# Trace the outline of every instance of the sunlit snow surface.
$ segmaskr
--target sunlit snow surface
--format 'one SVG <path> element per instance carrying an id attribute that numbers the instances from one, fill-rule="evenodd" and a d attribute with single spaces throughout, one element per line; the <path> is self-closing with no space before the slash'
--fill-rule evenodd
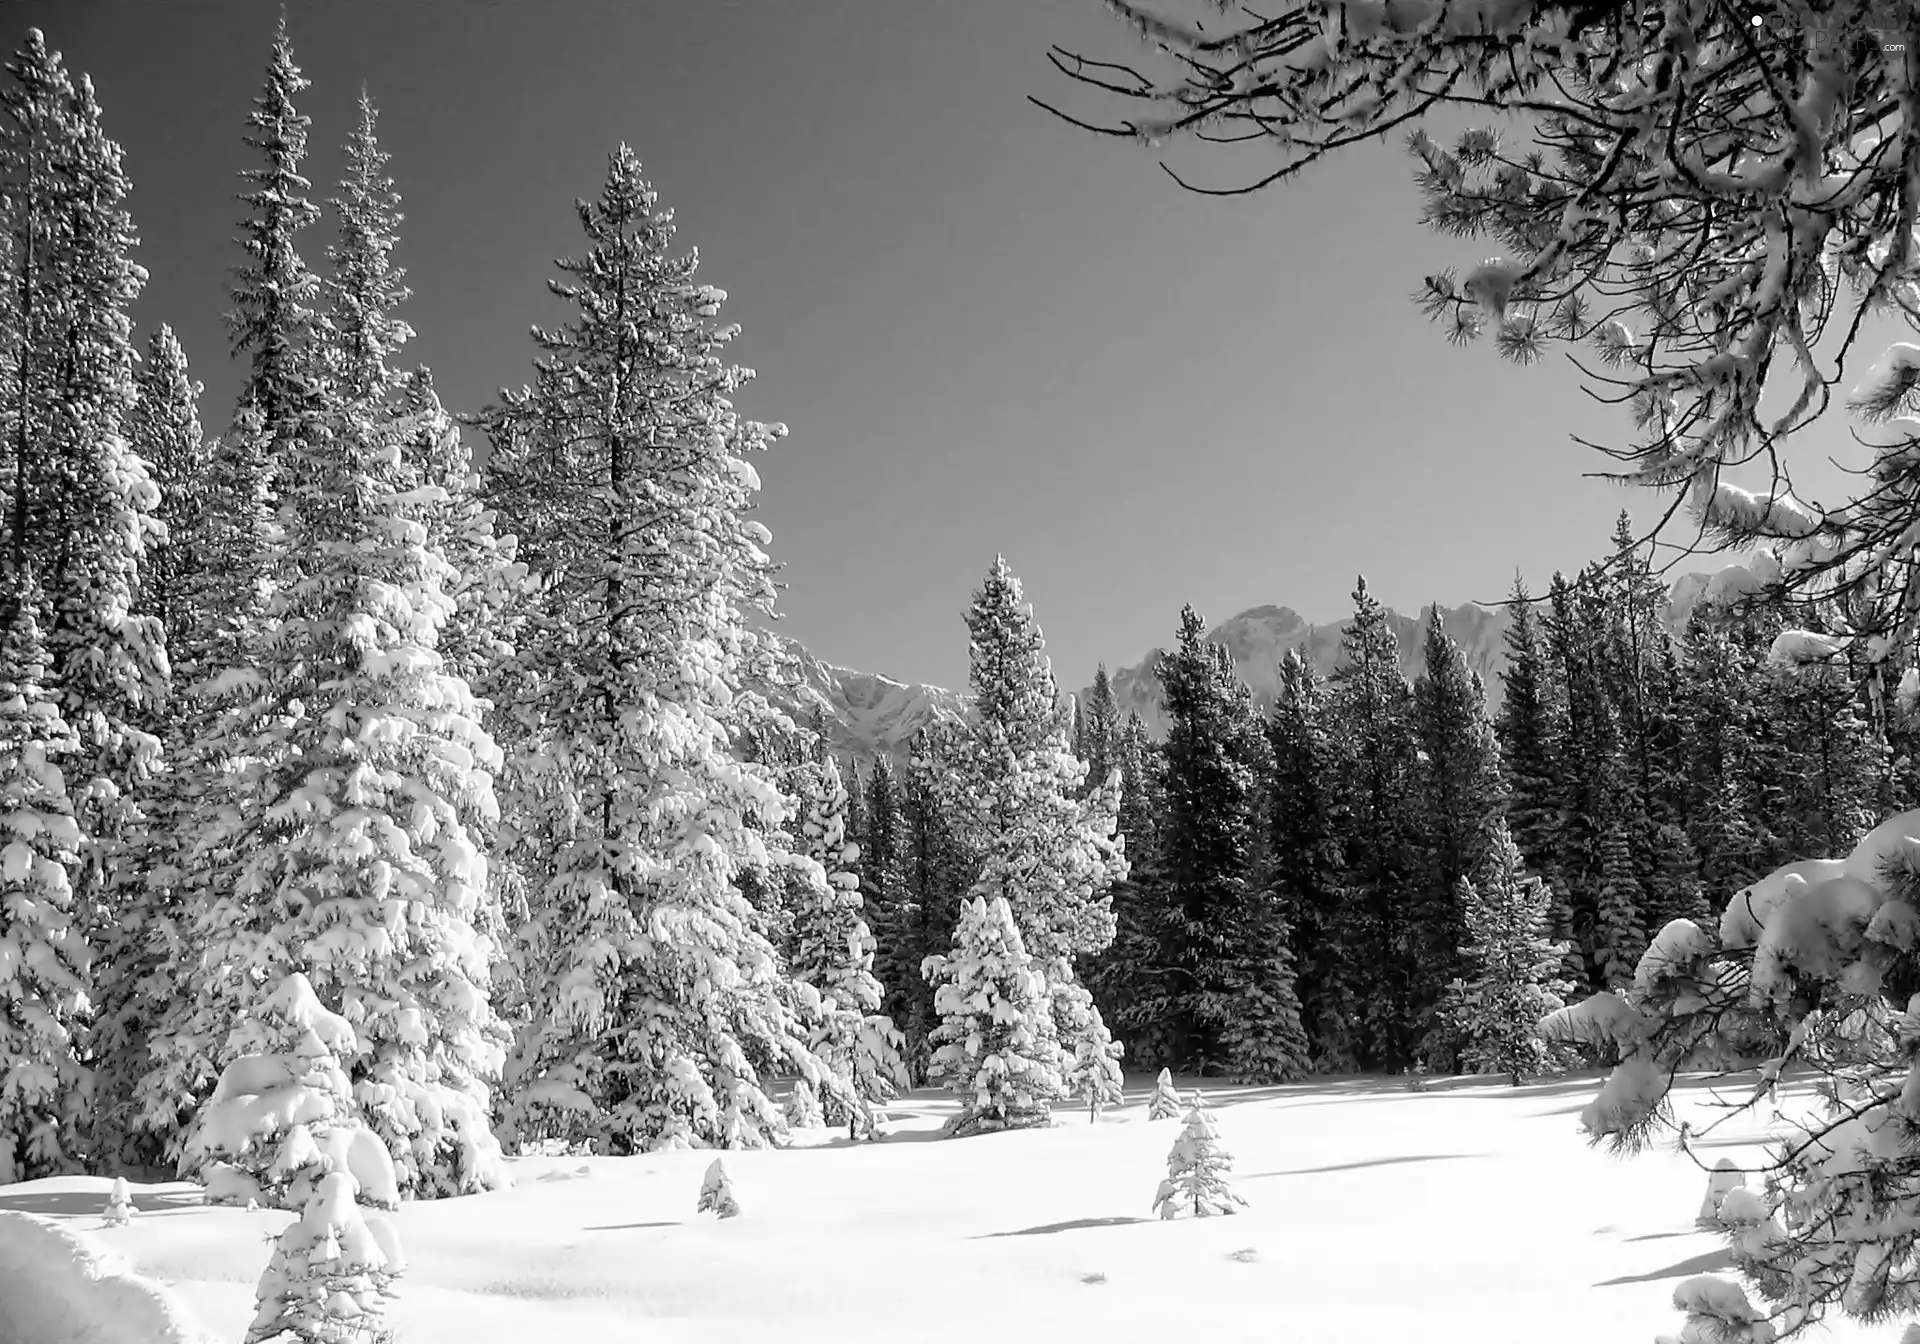
<path id="1" fill-rule="evenodd" d="M 1150 1210 L 1179 1122 L 1145 1120 L 1151 1075 L 1131 1076 L 1127 1103 L 1090 1128 L 1085 1112 L 1061 1111 L 1057 1127 L 942 1142 L 935 1134 L 951 1103 L 928 1092 L 896 1104 L 893 1137 L 852 1147 L 833 1131 L 809 1131 L 794 1149 L 725 1155 L 743 1215 L 723 1222 L 693 1213 L 709 1152 L 685 1151 L 630 1158 L 527 1158 L 512 1163 L 517 1186 L 507 1192 L 403 1206 L 393 1217 L 411 1264 L 392 1315 L 400 1344 L 520 1344 L 525 1340 L 689 1342 L 967 1341 L 1013 1330 L 1018 1339 L 1275 1341 L 1374 1344 L 1403 1339 L 1533 1344 L 1630 1344 L 1681 1328 L 1670 1297 L 1682 1279 L 1726 1264 L 1718 1238 L 1694 1229 L 1707 1174 L 1669 1146 L 1627 1159 L 1586 1146 L 1576 1116 L 1598 1087 L 1594 1075 L 1514 1089 L 1486 1080 L 1439 1080 L 1417 1094 L 1388 1079 L 1254 1089 L 1204 1083 L 1247 1210 L 1237 1216 L 1158 1222 Z M 0 1188 L 0 1209 L 47 1213 L 124 1256 L 138 1273 L 169 1284 L 216 1338 L 239 1340 L 252 1316 L 253 1289 L 287 1213 L 202 1207 L 192 1185 L 134 1186 L 141 1213 L 126 1228 L 102 1226 L 108 1180 L 60 1179 Z M 1697 1149 L 1708 1168 L 1721 1156 L 1754 1161 L 1753 1123 Z M 1697 1126 L 1713 1116 L 1703 1087 L 1685 1085 L 1675 1099 Z M 1837 1344 L 1887 1336 L 1845 1324 L 1819 1337 Z"/>

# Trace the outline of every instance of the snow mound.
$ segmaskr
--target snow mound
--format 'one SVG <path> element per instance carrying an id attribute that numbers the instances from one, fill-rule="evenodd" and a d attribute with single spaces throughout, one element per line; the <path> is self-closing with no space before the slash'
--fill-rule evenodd
<path id="1" fill-rule="evenodd" d="M 1896 815 L 1883 822 L 1859 842 L 1844 862 L 1844 873 L 1863 882 L 1879 884 L 1905 877 L 1920 869 L 1920 810 L 1911 810 Z"/>
<path id="2" fill-rule="evenodd" d="M 1722 915 L 1720 933 L 1721 946 L 1730 949 L 1754 948 L 1773 911 L 1783 904 L 1794 889 L 1801 885 L 1814 885 L 1845 875 L 1849 869 L 1850 860 L 1814 859 L 1785 864 L 1734 895 Z"/>
<path id="3" fill-rule="evenodd" d="M 134 1274 L 121 1257 L 64 1224 L 32 1214 L 0 1211 L 0 1321 L 8 1344 L 186 1344 L 216 1344 L 215 1337 L 202 1328 L 162 1285 Z"/>

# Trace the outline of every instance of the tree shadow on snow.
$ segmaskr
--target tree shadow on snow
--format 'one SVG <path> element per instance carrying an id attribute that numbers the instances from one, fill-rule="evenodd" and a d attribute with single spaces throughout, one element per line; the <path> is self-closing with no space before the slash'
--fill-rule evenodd
<path id="1" fill-rule="evenodd" d="M 1485 1156 L 1478 1154 L 1443 1154 L 1424 1155 L 1398 1155 L 1312 1168 L 1255 1173 L 1238 1177 L 1244 1180 L 1326 1173 L 1382 1166 L 1426 1161 L 1471 1159 Z"/>
<path id="2" fill-rule="evenodd" d="M 1731 1253 L 1725 1249 L 1712 1251 L 1646 1274 L 1620 1277 L 1600 1282 L 1594 1286 L 1617 1286 L 1686 1277 L 1726 1270 L 1732 1267 Z"/>
<path id="3" fill-rule="evenodd" d="M 599 1225 L 582 1227 L 581 1231 L 607 1231 L 630 1230 L 671 1227 L 681 1226 L 682 1222 L 675 1220 L 663 1221 L 639 1222 L 617 1225 Z"/>
<path id="4" fill-rule="evenodd" d="M 1020 1236 L 1048 1234 L 1085 1228 L 1142 1223 L 1150 1220 L 1141 1217 L 1131 1216 L 1110 1216 L 1073 1220 L 1004 1232 L 977 1235 L 974 1239 L 987 1239 Z"/>
<path id="5" fill-rule="evenodd" d="M 106 1192 L 69 1192 L 0 1193 L 0 1210 L 61 1217 L 102 1216 L 106 1203 Z M 204 1207 L 203 1193 L 197 1190 L 188 1193 L 157 1193 L 132 1191 L 132 1204 L 138 1214 L 176 1213 Z"/>

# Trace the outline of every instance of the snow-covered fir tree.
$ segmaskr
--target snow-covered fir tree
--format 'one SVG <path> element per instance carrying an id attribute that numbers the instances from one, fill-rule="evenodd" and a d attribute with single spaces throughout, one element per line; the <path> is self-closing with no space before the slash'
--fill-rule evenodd
<path id="1" fill-rule="evenodd" d="M 354 1200 L 353 1176 L 335 1172 L 323 1178 L 294 1221 L 280 1234 L 256 1291 L 256 1313 L 244 1344 L 391 1344 L 395 1334 L 385 1314 L 406 1264 L 397 1233 L 385 1218 L 363 1213 Z"/>
<path id="2" fill-rule="evenodd" d="M 444 669 L 435 646 L 453 605 L 445 594 L 453 575 L 418 512 L 440 492 L 417 481 L 401 454 L 394 378 L 383 361 L 407 332 L 377 312 L 398 293 L 369 278 L 392 245 L 391 218 L 362 179 L 379 161 L 369 119 L 350 146 L 342 241 L 333 254 L 338 278 L 320 352 L 334 378 L 282 450 L 277 528 L 288 562 L 264 616 L 270 633 L 252 659 L 225 675 L 250 694 L 219 726 L 247 764 L 208 785 L 230 799 L 223 821 L 200 844 L 230 859 L 230 889 L 201 898 L 187 914 L 188 941 L 201 957 L 192 1009 L 167 1045 L 170 1062 L 189 1065 L 227 1024 L 246 1014 L 286 974 L 300 970 L 355 1028 L 358 1050 L 351 1062 L 357 1104 L 392 1152 L 405 1192 L 427 1197 L 495 1187 L 505 1179 L 490 1124 L 490 1082 L 499 1075 L 507 1034 L 487 999 L 491 947 L 477 929 L 488 895 L 488 867 L 473 830 L 494 820 L 493 777 L 500 761 L 469 685 Z"/>
<path id="3" fill-rule="evenodd" d="M 865 920 L 857 876 L 849 870 L 859 851 L 846 837 L 849 796 L 835 759 L 830 755 L 807 769 L 806 813 L 801 825 L 802 853 L 809 862 L 798 876 L 787 969 L 794 977 L 819 991 L 825 1012 L 813 1039 L 818 1052 L 850 1083 L 850 1094 L 829 1096 L 824 1114 L 830 1123 L 848 1125 L 850 1134 L 874 1133 L 884 1104 L 910 1083 L 902 1055 L 904 1039 L 881 1010 L 882 991 L 873 974 L 874 939 Z"/>
<path id="4" fill-rule="evenodd" d="M 735 329 L 716 320 L 725 293 L 695 280 L 696 256 L 672 252 L 673 227 L 629 147 L 619 147 L 598 197 L 577 207 L 587 249 L 552 287 L 571 311 L 563 326 L 537 332 L 536 382 L 489 411 L 488 492 L 538 583 L 525 604 L 517 651 L 501 678 L 512 743 L 501 837 L 526 876 L 529 908 L 520 948 L 530 1012 L 510 1069 L 518 1133 L 557 1132 L 621 1153 L 687 1140 L 722 1146 L 766 1144 L 785 1130 L 760 1071 L 822 1073 L 755 911 L 740 890 L 743 874 L 791 850 L 786 803 L 767 768 L 737 759 L 732 748 L 747 724 L 738 691 L 756 645 L 745 616 L 771 610 L 775 594 L 765 528 L 746 517 L 758 480 L 748 459 L 782 431 L 739 418 L 728 398 L 750 374 L 721 358 Z"/>
<path id="5" fill-rule="evenodd" d="M 1058 1042 L 1074 1041 L 1099 1010 L 1074 974 L 1074 959 L 1099 953 L 1112 942 L 1114 927 L 1109 888 L 1127 872 L 1123 841 L 1116 836 L 1119 781 L 1109 778 L 1084 799 L 1077 797 L 1086 767 L 1074 755 L 1042 636 L 1008 562 L 998 555 L 966 615 L 970 639 L 970 722 L 957 757 L 948 795 L 961 843 L 980 860 L 970 897 L 1005 900 L 1046 988 Z"/>
<path id="6" fill-rule="evenodd" d="M 1521 856 L 1503 820 L 1493 821 L 1477 881 L 1462 880 L 1460 899 L 1465 916 L 1466 941 L 1461 950 L 1468 976 L 1450 985 L 1446 1010 L 1462 1040 L 1459 1063 L 1468 1071 L 1506 1075 L 1514 1086 L 1549 1069 L 1553 1054 L 1538 1032 L 1539 1020 L 1563 1006 L 1571 987 L 1560 971 L 1567 949 L 1547 936 L 1550 896 L 1541 880 L 1525 874 Z"/>
<path id="7" fill-rule="evenodd" d="M 91 1093 L 76 1054 L 76 1036 L 91 970 L 87 945 L 75 918 L 72 876 L 83 841 L 58 758 L 74 754 L 79 743 L 45 687 L 48 655 L 40 634 L 41 593 L 29 571 L 9 574 L 0 602 L 6 625 L 0 633 L 0 884 L 0 1084 L 0 1185 L 75 1170 L 79 1156 L 76 1150 Z"/>
<path id="8" fill-rule="evenodd" d="M 1153 1207 L 1163 1220 L 1184 1216 L 1201 1217 L 1234 1214 L 1247 1205 L 1228 1180 L 1233 1160 L 1220 1143 L 1216 1123 L 1199 1090 L 1194 1091 L 1181 1131 L 1168 1155 L 1168 1174 L 1158 1188 Z"/>
<path id="9" fill-rule="evenodd" d="M 953 1091 L 961 1109 L 948 1128 L 955 1136 L 1050 1124 L 1050 1103 L 1065 1095 L 1060 1044 L 1056 1035 L 1047 982 L 1033 967 L 1007 899 L 974 896 L 963 905 L 950 954 L 929 957 L 924 974 L 935 987 L 935 1007 L 941 1018 L 933 1034 L 929 1081 Z"/>

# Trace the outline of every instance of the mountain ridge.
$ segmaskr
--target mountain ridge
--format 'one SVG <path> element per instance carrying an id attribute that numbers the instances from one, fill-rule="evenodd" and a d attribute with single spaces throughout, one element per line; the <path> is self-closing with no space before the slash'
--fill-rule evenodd
<path id="1" fill-rule="evenodd" d="M 967 714 L 967 693 L 850 669 L 819 660 L 793 639 L 768 633 L 786 651 L 799 678 L 794 687 L 755 686 L 778 706 L 805 722 L 818 708 L 836 752 L 870 757 L 883 752 L 902 759 L 912 732 L 939 719 L 960 720 Z M 1280 658 L 1297 647 L 1324 677 L 1341 666 L 1340 640 L 1352 618 L 1317 624 L 1281 604 L 1260 604 L 1214 625 L 1205 638 L 1229 649 L 1237 672 L 1252 690 L 1257 708 L 1270 709 L 1276 695 Z M 1460 644 L 1469 668 L 1482 678 L 1491 713 L 1501 705 L 1510 609 L 1469 602 L 1453 608 L 1438 606 L 1444 631 Z M 1135 663 L 1111 672 L 1109 678 L 1119 710 L 1138 712 L 1156 738 L 1166 727 L 1156 670 L 1167 651 L 1156 646 Z M 1400 668 L 1411 682 L 1424 670 L 1423 636 L 1428 614 L 1439 604 L 1428 604 L 1412 616 L 1382 608 L 1398 644 Z M 1676 577 L 1670 587 L 1665 617 L 1670 632 L 1682 629 L 1693 606 L 1711 591 L 1714 575 L 1690 572 Z M 1073 693 L 1083 704 L 1090 687 Z"/>

